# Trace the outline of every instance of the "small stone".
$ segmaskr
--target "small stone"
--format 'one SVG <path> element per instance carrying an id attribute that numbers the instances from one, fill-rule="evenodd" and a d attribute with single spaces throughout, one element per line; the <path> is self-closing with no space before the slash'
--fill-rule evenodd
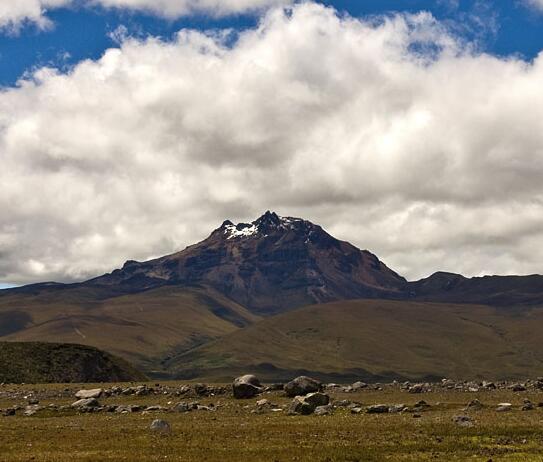
<path id="1" fill-rule="evenodd" d="M 473 423 L 472 419 L 468 416 L 462 415 L 458 416 L 453 417 L 453 421 L 459 426 L 464 427 L 472 427 Z"/>
<path id="2" fill-rule="evenodd" d="M 482 403 L 477 399 L 474 399 L 468 403 L 466 409 L 464 410 L 481 410 L 483 407 Z"/>
<path id="3" fill-rule="evenodd" d="M 356 391 L 367 388 L 369 386 L 365 383 L 360 381 L 358 381 L 353 384 L 352 385 L 352 389 Z"/>
<path id="4" fill-rule="evenodd" d="M 333 407 L 330 405 L 325 405 L 323 406 L 319 406 L 315 408 L 314 414 L 320 416 L 331 415 L 333 412 Z"/>
<path id="5" fill-rule="evenodd" d="M 509 388 L 514 392 L 523 392 L 527 390 L 527 389 L 523 384 L 517 383 L 518 384 L 514 384 Z"/>
<path id="6" fill-rule="evenodd" d="M 182 402 L 180 402 L 173 406 L 172 410 L 173 412 L 182 413 L 190 412 L 192 410 L 188 403 Z"/>
<path id="7" fill-rule="evenodd" d="M 165 421 L 160 419 L 155 419 L 151 424 L 149 428 L 153 432 L 164 435 L 166 434 L 170 434 L 171 432 L 171 427 L 169 423 Z"/>
<path id="8" fill-rule="evenodd" d="M 512 404 L 510 403 L 499 403 L 496 409 L 497 412 L 507 412 L 512 410 Z"/>

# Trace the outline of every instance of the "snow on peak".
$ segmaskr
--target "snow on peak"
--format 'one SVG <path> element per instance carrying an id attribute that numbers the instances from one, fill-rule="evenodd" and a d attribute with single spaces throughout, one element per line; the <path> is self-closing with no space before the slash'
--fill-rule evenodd
<path id="1" fill-rule="evenodd" d="M 249 224 L 245 223 L 241 223 L 234 225 L 231 221 L 227 221 L 223 224 L 224 232 L 228 239 L 252 237 L 261 233 L 265 236 L 270 229 L 289 230 L 294 229 L 296 224 L 304 222 L 301 219 L 289 217 L 282 217 L 273 212 L 268 211 L 261 217 Z"/>
<path id="2" fill-rule="evenodd" d="M 249 237 L 254 235 L 258 233 L 258 229 L 257 225 L 253 224 L 241 224 L 235 225 L 231 224 L 225 226 L 225 234 L 229 234 L 228 235 L 227 239 L 230 239 L 244 237 Z"/>

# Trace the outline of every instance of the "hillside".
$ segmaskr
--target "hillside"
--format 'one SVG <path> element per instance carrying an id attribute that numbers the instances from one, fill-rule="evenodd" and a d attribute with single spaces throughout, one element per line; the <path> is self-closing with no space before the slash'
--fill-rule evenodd
<path id="1" fill-rule="evenodd" d="M 124 360 L 91 347 L 71 344 L 41 343 L 22 343 L 0 342 L 0 383 L 88 383 L 140 381 L 146 379 L 145 375 L 135 369 Z"/>
<path id="2" fill-rule="evenodd" d="M 372 300 L 359 300 L 311 306 L 264 320 L 246 329 L 174 358 L 167 366 L 180 377 L 223 377 L 241 372 L 257 371 L 260 375 L 274 378 L 289 377 L 296 373 L 305 371 L 311 374 L 332 379 L 344 377 L 377 380 L 387 378 L 405 378 L 414 379 L 447 377 L 460 379 L 477 378 L 493 379 L 536 376 L 543 374 L 543 339 L 540 334 L 543 327 L 543 309 L 505 310 L 482 306 Z"/>
<path id="3" fill-rule="evenodd" d="M 39 289 L 28 293 L 13 292 L 0 298 L 0 339 L 10 341 L 53 341 L 91 345 L 125 358 L 143 370 L 161 372 L 160 362 L 175 352 L 183 351 L 239 329 L 259 319 L 242 307 L 210 289 L 192 288 L 164 287 L 132 295 L 112 296 L 100 289 L 76 286 L 61 290 Z"/>

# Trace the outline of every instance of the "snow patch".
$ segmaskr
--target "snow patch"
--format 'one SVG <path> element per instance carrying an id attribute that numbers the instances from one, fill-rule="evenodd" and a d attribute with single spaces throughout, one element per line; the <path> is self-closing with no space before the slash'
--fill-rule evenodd
<path id="1" fill-rule="evenodd" d="M 258 228 L 255 224 L 249 225 L 241 225 L 227 225 L 225 230 L 225 234 L 229 234 L 227 239 L 239 238 L 244 237 L 249 237 L 258 234 Z"/>

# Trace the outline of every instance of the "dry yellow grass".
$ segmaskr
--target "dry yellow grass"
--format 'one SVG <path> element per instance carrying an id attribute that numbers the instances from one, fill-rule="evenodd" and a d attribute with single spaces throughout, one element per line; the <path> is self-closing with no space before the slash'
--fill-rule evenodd
<path id="1" fill-rule="evenodd" d="M 421 395 L 412 395 L 395 388 L 382 391 L 364 391 L 353 394 L 332 394 L 333 398 L 358 401 L 366 405 L 381 403 L 412 405 L 422 398 L 433 406 L 419 418 L 413 418 L 411 413 L 382 415 L 352 414 L 347 410 L 338 410 L 331 416 L 288 416 L 283 413 L 252 414 L 256 400 L 236 401 L 229 396 L 201 399 L 202 404 L 213 402 L 218 408 L 216 412 L 196 411 L 188 413 L 86 414 L 62 413 L 46 411 L 33 417 L 0 417 L 0 461 L 5 462 L 36 461 L 40 462 L 165 461 L 418 461 L 543 461 L 543 410 L 521 411 L 520 407 L 525 397 L 536 403 L 543 400 L 542 393 L 514 393 L 507 391 L 472 393 L 441 390 Z M 173 396 L 149 396 L 145 397 L 113 397 L 102 400 L 105 404 L 137 403 L 146 405 L 167 404 Z M 172 425 L 172 435 L 162 437 L 150 433 L 148 427 L 154 418 L 163 418 Z M 458 427 L 451 419 L 458 414 L 469 414 L 475 423 L 472 428 Z M 487 407 L 481 411 L 462 411 L 467 402 L 478 397 Z M 516 409 L 508 413 L 496 413 L 493 406 L 504 401 L 512 402 Z M 263 396 L 281 405 L 289 402 L 279 391 Z M 43 400 L 41 404 L 65 404 L 71 402 L 69 398 Z M 22 402 L 2 399 L 0 408 Z M 63 386 L 41 387 L 52 391 Z"/>

